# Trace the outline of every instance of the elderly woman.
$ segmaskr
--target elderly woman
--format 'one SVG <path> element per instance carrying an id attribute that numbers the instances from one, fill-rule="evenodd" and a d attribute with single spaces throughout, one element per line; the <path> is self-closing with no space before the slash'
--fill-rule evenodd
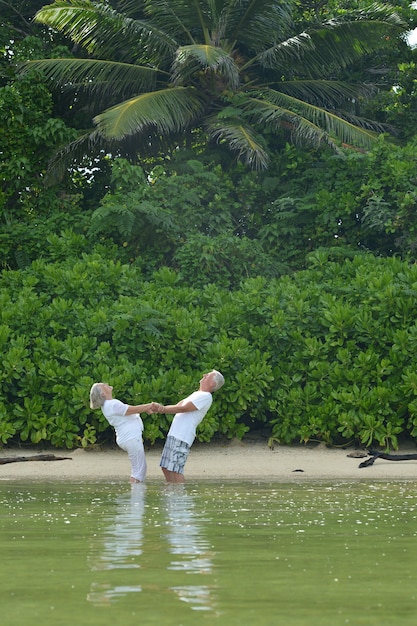
<path id="1" fill-rule="evenodd" d="M 137 483 L 145 481 L 147 467 L 142 439 L 143 427 L 143 423 L 139 413 L 144 412 L 150 414 L 157 412 L 160 405 L 156 403 L 151 403 L 133 406 L 124 403 L 119 400 L 112 397 L 113 387 L 105 383 L 96 383 L 92 385 L 90 392 L 90 408 L 95 409 L 101 408 L 103 414 L 106 418 L 110 425 L 114 427 L 116 434 L 116 442 L 119 447 L 128 453 L 131 464 L 131 472 L 130 483 Z"/>

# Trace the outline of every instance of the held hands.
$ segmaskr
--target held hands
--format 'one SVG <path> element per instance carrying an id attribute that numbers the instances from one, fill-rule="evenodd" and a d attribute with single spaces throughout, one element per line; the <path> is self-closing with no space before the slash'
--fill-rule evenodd
<path id="1" fill-rule="evenodd" d="M 161 413 L 163 412 L 164 407 L 165 406 L 161 404 L 156 402 L 152 402 L 147 405 L 148 408 L 144 411 L 148 414 Z"/>

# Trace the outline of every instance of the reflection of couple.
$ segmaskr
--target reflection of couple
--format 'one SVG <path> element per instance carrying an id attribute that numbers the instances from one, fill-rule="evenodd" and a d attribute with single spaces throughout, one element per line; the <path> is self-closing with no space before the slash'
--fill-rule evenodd
<path id="1" fill-rule="evenodd" d="M 160 465 L 167 481 L 171 483 L 184 483 L 184 467 L 196 435 L 196 429 L 208 411 L 212 403 L 212 393 L 220 388 L 224 383 L 224 378 L 220 372 L 213 370 L 203 375 L 200 381 L 199 389 L 176 404 L 165 406 L 156 402 L 140 405 L 128 405 L 112 397 L 113 387 L 105 383 L 94 383 L 90 391 L 90 407 L 94 409 L 101 408 L 104 415 L 110 424 L 115 428 L 117 445 L 127 452 L 131 463 L 131 483 L 144 482 L 147 468 L 142 438 L 143 428 L 143 423 L 139 413 L 144 412 L 149 414 L 154 413 L 175 414 L 166 441 L 161 458 Z"/>
<path id="2" fill-rule="evenodd" d="M 140 560 L 143 552 L 144 514 L 151 509 L 145 506 L 146 485 L 132 485 L 131 494 L 119 496 L 116 500 L 117 509 L 114 518 L 104 531 L 104 548 L 100 558 L 94 558 L 92 569 L 97 572 L 106 570 L 108 575 L 105 583 L 93 582 L 87 599 L 94 604 L 106 604 L 114 602 L 131 593 L 142 592 L 142 586 L 138 582 L 138 574 L 134 572 L 140 568 Z M 203 537 L 193 496 L 187 492 L 183 485 L 168 487 L 162 493 L 164 506 L 160 508 L 166 512 L 166 538 L 168 542 L 171 559 L 166 569 L 176 571 L 176 584 L 168 587 L 195 610 L 213 610 L 210 586 L 201 585 L 181 584 L 182 573 L 188 577 L 189 574 L 210 574 L 212 570 L 210 546 L 207 540 Z M 129 584 L 112 584 L 112 580 L 120 582 L 116 570 L 133 570 L 129 576 Z M 161 567 L 160 557 L 155 553 L 156 567 Z M 150 555 L 145 558 L 149 564 Z M 162 581 L 165 576 L 158 576 Z"/>

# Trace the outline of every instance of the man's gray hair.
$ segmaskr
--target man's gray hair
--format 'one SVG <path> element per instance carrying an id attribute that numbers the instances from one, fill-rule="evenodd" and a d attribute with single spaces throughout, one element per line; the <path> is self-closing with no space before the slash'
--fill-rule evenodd
<path id="1" fill-rule="evenodd" d="M 213 391 L 216 391 L 222 387 L 225 381 L 223 376 L 219 371 L 215 370 L 212 371 L 216 374 L 214 378 L 215 385 L 213 389 Z"/>
<path id="2" fill-rule="evenodd" d="M 96 409 L 102 407 L 104 403 L 105 399 L 101 387 L 102 383 L 94 383 L 90 390 L 90 409 Z"/>

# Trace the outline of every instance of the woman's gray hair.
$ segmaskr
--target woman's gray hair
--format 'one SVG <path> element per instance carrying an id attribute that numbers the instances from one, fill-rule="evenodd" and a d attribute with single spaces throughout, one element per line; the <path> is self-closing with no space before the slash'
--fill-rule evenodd
<path id="1" fill-rule="evenodd" d="M 104 403 L 105 399 L 101 387 L 102 383 L 94 383 L 90 390 L 90 409 L 96 409 L 102 407 Z"/>
<path id="2" fill-rule="evenodd" d="M 225 381 L 223 376 L 220 372 L 216 370 L 211 370 L 216 374 L 214 378 L 215 385 L 213 389 L 213 391 L 216 391 L 222 387 Z"/>

